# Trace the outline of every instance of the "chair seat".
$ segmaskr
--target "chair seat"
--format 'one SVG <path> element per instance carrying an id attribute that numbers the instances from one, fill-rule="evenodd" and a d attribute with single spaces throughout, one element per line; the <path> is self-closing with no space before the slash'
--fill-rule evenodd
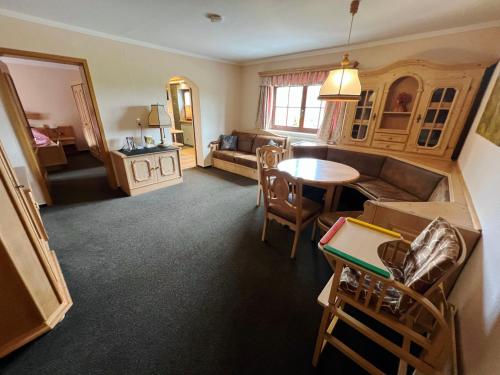
<path id="1" fill-rule="evenodd" d="M 407 192 L 380 179 L 367 179 L 369 180 L 359 181 L 354 184 L 360 187 L 368 193 L 373 196 L 378 200 L 383 201 L 406 201 L 415 202 L 422 201 L 418 197 Z"/>
<path id="2" fill-rule="evenodd" d="M 303 197 L 302 200 L 302 221 L 305 221 L 320 211 L 322 207 L 321 205 L 307 198 Z M 282 206 L 276 205 L 271 203 L 268 210 L 272 213 L 285 219 L 291 222 L 296 223 L 296 212 L 291 209 L 289 210 Z"/>
<path id="3" fill-rule="evenodd" d="M 381 306 L 381 309 L 393 315 L 398 316 L 409 308 L 412 301 L 408 299 L 402 306 L 402 295 L 399 290 L 392 287 L 388 287 Z M 360 272 L 347 267 L 343 269 L 340 280 L 340 289 L 346 293 L 354 295 L 359 284 L 361 275 Z M 404 281 L 404 276 L 402 266 L 393 265 L 385 260 L 381 259 L 396 281 L 403 283 Z M 367 297 L 368 291 L 370 289 L 371 279 L 370 275 L 365 275 L 363 282 L 363 286 L 360 295 L 360 301 L 364 301 Z M 377 303 L 382 290 L 382 285 L 378 282 L 376 282 L 373 292 L 370 303 Z"/>
<path id="4" fill-rule="evenodd" d="M 323 226 L 329 228 L 334 225 L 337 220 L 341 217 L 351 217 L 355 218 L 361 215 L 362 211 L 337 211 L 333 212 L 326 212 L 321 214 L 318 218 L 318 223 Z"/>

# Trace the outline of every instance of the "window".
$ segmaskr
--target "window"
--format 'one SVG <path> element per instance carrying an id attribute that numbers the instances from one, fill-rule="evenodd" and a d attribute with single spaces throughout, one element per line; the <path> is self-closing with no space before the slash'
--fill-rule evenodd
<path id="1" fill-rule="evenodd" d="M 191 94 L 190 89 L 180 89 L 179 92 L 180 96 L 178 100 L 180 105 L 181 115 L 182 120 L 189 121 L 193 120 L 192 119 Z"/>
<path id="2" fill-rule="evenodd" d="M 319 95 L 320 85 L 313 85 L 309 86 L 288 86 L 275 88 L 274 97 L 272 124 L 271 128 L 279 130 L 285 130 L 297 132 L 316 133 L 323 120 L 324 112 L 325 102 L 317 99 Z"/>

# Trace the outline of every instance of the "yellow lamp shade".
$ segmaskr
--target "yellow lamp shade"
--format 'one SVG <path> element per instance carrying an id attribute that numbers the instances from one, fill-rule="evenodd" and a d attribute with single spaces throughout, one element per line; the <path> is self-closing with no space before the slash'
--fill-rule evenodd
<path id="1" fill-rule="evenodd" d="M 172 124 L 170 117 L 165 109 L 164 105 L 158 104 L 154 104 L 152 105 L 151 106 L 151 112 L 149 113 L 148 120 L 148 125 L 151 126 L 171 126 Z"/>
<path id="2" fill-rule="evenodd" d="M 358 101 L 360 98 L 361 90 L 361 86 L 358 74 L 358 69 L 352 68 L 341 68 L 330 71 L 327 78 L 321 87 L 318 99 L 320 100 L 333 101 Z"/>

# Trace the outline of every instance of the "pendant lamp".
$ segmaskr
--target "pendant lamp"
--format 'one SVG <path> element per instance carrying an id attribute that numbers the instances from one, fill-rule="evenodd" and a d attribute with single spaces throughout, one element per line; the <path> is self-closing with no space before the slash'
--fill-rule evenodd
<path id="1" fill-rule="evenodd" d="M 340 68 L 330 71 L 327 78 L 321 87 L 318 99 L 320 100 L 333 101 L 358 101 L 360 98 L 361 90 L 361 86 L 358 74 L 358 69 L 352 66 L 348 58 L 349 54 L 345 52 Z M 351 19 L 347 44 L 347 48 L 349 47 L 354 16 L 357 13 L 360 0 L 353 0 L 350 7 Z"/>

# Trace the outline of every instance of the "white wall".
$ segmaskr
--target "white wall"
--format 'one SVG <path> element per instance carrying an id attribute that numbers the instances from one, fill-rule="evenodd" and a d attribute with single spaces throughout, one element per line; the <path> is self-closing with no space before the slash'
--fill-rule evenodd
<path id="1" fill-rule="evenodd" d="M 7 17 L 0 15 L 0 46 L 8 48 L 41 52 L 87 59 L 108 144 L 111 149 L 119 149 L 123 144 L 126 136 L 139 136 L 140 132 L 136 125 L 136 118 L 141 118 L 145 124 L 150 104 L 166 102 L 165 85 L 172 76 L 184 76 L 196 84 L 200 92 L 201 138 L 203 145 L 199 161 L 203 163 L 208 157 L 208 143 L 233 126 L 237 122 L 240 67 L 221 62 L 170 53 L 165 51 L 128 44 L 116 41 Z M 154 136 L 159 138 L 159 132 L 150 132 Z"/>
<path id="2" fill-rule="evenodd" d="M 449 64 L 459 63 L 488 62 L 497 58 L 500 54 L 500 27 L 491 28 L 433 37 L 368 47 L 359 48 L 355 46 L 351 48 L 350 59 L 359 62 L 361 70 L 368 70 L 381 67 L 403 59 L 425 59 L 433 62 Z M 307 54 L 292 55 L 285 58 L 269 59 L 259 63 L 243 66 L 241 86 L 242 90 L 240 107 L 241 111 L 240 122 L 236 127 L 243 129 L 249 129 L 254 128 L 258 102 L 259 79 L 258 72 L 263 71 L 340 63 L 344 50 L 334 53 L 303 57 Z"/>
<path id="3" fill-rule="evenodd" d="M 459 326 L 461 339 L 464 374 L 496 374 L 500 373 L 500 203 L 499 193 L 500 181 L 500 147 L 495 145 L 476 133 L 476 129 L 487 101 L 500 72 L 500 66 L 497 66 L 474 123 L 459 159 L 459 164 L 466 183 L 469 190 L 483 229 L 482 238 L 460 276 L 451 296 L 453 303 L 458 307 L 459 315 Z"/>
<path id="4" fill-rule="evenodd" d="M 82 79 L 78 66 L 73 65 L 55 64 L 49 64 L 41 65 L 37 62 L 34 64 L 20 62 L 12 63 L 10 59 L 6 64 L 12 77 L 22 104 L 24 109 L 28 112 L 40 113 L 45 118 L 36 120 L 30 119 L 29 124 L 36 127 L 42 127 L 43 125 L 64 126 L 72 126 L 74 130 L 76 139 L 76 145 L 79 150 L 89 149 L 84 137 L 81 121 L 75 102 L 71 86 L 82 83 Z"/>

